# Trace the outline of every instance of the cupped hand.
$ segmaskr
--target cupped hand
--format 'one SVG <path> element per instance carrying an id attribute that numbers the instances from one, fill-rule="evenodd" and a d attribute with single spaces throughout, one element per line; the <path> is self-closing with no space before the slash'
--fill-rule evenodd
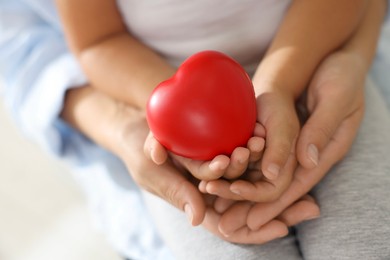
<path id="1" fill-rule="evenodd" d="M 169 159 L 158 165 L 145 155 L 143 149 L 149 130 L 145 117 L 141 112 L 134 111 L 134 109 L 127 107 L 121 120 L 121 125 L 117 128 L 120 137 L 118 142 L 121 147 L 117 153 L 126 165 L 131 175 L 135 181 L 140 187 L 149 192 L 160 197 L 174 206 L 186 213 L 192 226 L 201 224 L 204 218 L 206 209 L 205 203 L 202 195 L 197 188 L 192 176 L 177 168 L 175 164 Z"/>
<path id="2" fill-rule="evenodd" d="M 263 244 L 275 239 L 283 237 L 288 234 L 288 227 L 293 226 L 303 221 L 315 218 L 319 215 L 319 210 L 318 206 L 310 196 L 304 196 L 286 208 L 275 218 L 266 223 L 259 228 L 255 230 L 250 229 L 245 223 L 250 209 L 253 203 L 249 202 L 240 202 L 222 199 L 218 198 L 213 201 L 213 205 L 207 209 L 206 216 L 202 225 L 208 230 L 222 239 L 230 242 L 242 244 Z M 235 229 L 231 229 L 230 226 L 235 227 L 240 223 L 241 228 Z"/>
<path id="3" fill-rule="evenodd" d="M 339 155 L 334 163 L 342 158 L 348 151 L 356 135 L 364 113 L 364 86 L 366 73 L 366 66 L 364 61 L 357 55 L 345 51 L 335 53 L 329 56 L 320 66 L 314 76 L 307 90 L 307 102 L 306 106 L 310 116 L 302 128 L 297 144 L 297 156 L 301 165 L 306 168 L 313 168 L 317 166 L 326 147 L 330 146 L 335 142 L 343 143 L 335 153 Z"/>
<path id="4" fill-rule="evenodd" d="M 123 160 L 129 169 L 135 181 L 143 188 L 157 195 L 188 214 L 192 224 L 196 225 L 202 222 L 210 232 L 225 238 L 219 231 L 218 224 L 222 216 L 222 211 L 217 212 L 210 209 L 206 210 L 207 197 L 212 195 L 202 195 L 193 184 L 191 175 L 187 175 L 176 168 L 172 162 L 168 160 L 161 165 L 157 165 L 143 154 L 142 148 L 149 130 L 147 126 L 144 114 L 140 111 L 115 100 L 91 87 L 87 86 L 67 91 L 64 108 L 61 115 L 64 120 L 97 143 L 114 153 Z M 243 234 L 232 235 L 229 240 L 244 243 L 258 243 L 270 240 L 273 238 L 282 236 L 285 232 L 284 226 L 277 224 L 274 229 L 269 225 L 265 233 L 263 228 L 258 234 L 247 238 Z M 287 218 L 291 224 L 295 219 L 288 214 Z M 239 213 L 234 215 L 238 219 L 242 218 Z M 282 220 L 276 223 L 286 223 Z M 296 216 L 300 216 L 299 210 Z"/>
<path id="5" fill-rule="evenodd" d="M 222 177 L 226 179 L 234 179 L 240 177 L 247 169 L 249 165 L 259 161 L 263 152 L 265 140 L 264 141 L 265 134 L 265 130 L 260 124 L 256 124 L 254 131 L 254 136 L 249 139 L 247 143 L 247 147 L 237 147 L 230 156 L 224 155 L 218 155 L 209 161 L 194 160 L 190 158 L 179 156 L 169 152 L 154 138 L 152 133 L 149 133 L 144 148 L 145 154 L 158 165 L 162 164 L 170 158 L 174 160 L 178 167 L 182 167 L 191 173 L 196 179 L 205 181 L 218 179 Z"/>
<path id="6" fill-rule="evenodd" d="M 278 199 L 287 188 L 291 181 L 293 173 L 297 165 L 297 161 L 295 153 L 296 141 L 299 131 L 300 125 L 296 109 L 293 95 L 283 92 L 281 88 L 270 83 L 263 83 L 257 92 L 258 110 L 258 120 L 264 128 L 265 134 L 265 149 L 260 160 L 249 164 L 247 169 L 242 177 L 233 181 L 222 179 L 207 181 L 202 181 L 199 188 L 203 192 L 214 194 L 227 199 L 238 200 L 248 200 L 254 202 L 266 202 Z"/>
<path id="7" fill-rule="evenodd" d="M 330 168 L 345 156 L 353 142 L 364 114 L 364 85 L 366 72 L 363 61 L 358 57 L 346 52 L 339 52 L 331 55 L 321 64 L 314 76 L 312 81 L 307 90 L 307 106 L 310 114 L 301 131 L 298 142 L 298 157 L 301 164 L 294 173 L 292 182 L 288 188 L 277 200 L 267 203 L 253 203 L 247 212 L 236 213 L 226 212 L 221 220 L 220 228 L 232 232 L 247 227 L 253 230 L 257 230 L 274 218 L 298 199 L 306 194 L 323 178 Z M 246 221 L 239 222 L 234 220 L 237 213 L 243 215 L 248 214 Z M 314 153 L 315 158 L 311 158 L 309 147 L 313 143 L 319 151 Z"/>

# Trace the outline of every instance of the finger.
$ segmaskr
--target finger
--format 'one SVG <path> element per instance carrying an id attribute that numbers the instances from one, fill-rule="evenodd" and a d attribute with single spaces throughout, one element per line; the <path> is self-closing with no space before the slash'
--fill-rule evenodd
<path id="1" fill-rule="evenodd" d="M 243 198 L 243 199 L 255 202 L 266 202 L 273 201 L 279 198 L 283 193 L 289 186 L 291 182 L 292 178 L 296 165 L 295 157 L 291 154 L 285 166 L 282 170 L 279 178 L 273 181 L 265 179 L 264 178 L 258 181 L 253 182 L 242 180 L 238 180 L 233 182 L 230 186 L 231 192 L 236 194 Z"/>
<path id="2" fill-rule="evenodd" d="M 308 195 L 306 195 L 282 212 L 277 218 L 288 226 L 293 226 L 298 224 L 304 221 L 311 220 L 320 217 L 320 209 L 318 205 L 317 205 L 312 197 Z"/>
<path id="3" fill-rule="evenodd" d="M 351 119 L 343 123 L 344 126 L 338 130 L 331 142 L 324 148 L 318 167 L 311 169 L 306 169 L 302 167 L 298 167 L 297 171 L 294 174 L 294 178 L 291 184 L 278 200 L 268 203 L 260 203 L 253 206 L 250 211 L 248 216 L 247 223 L 250 229 L 256 230 L 269 221 L 277 217 L 283 210 L 301 197 L 309 192 L 323 177 L 336 162 L 342 158 L 352 143 L 352 140 L 347 140 L 350 135 L 350 131 L 355 125 L 358 119 Z"/>
<path id="4" fill-rule="evenodd" d="M 233 205 L 236 201 L 222 198 L 218 197 L 217 196 L 214 202 L 214 209 L 217 213 L 221 214 L 223 213 Z"/>
<path id="5" fill-rule="evenodd" d="M 221 217 L 221 215 L 216 212 L 212 209 L 208 209 L 206 213 L 205 219 L 202 225 L 208 230 L 219 237 L 224 240 L 232 243 L 245 244 L 263 244 L 275 239 L 286 236 L 288 232 L 287 226 L 279 220 L 273 220 L 266 224 L 259 230 L 253 231 L 244 226 L 238 229 L 232 233 L 228 236 L 223 235 L 219 230 L 218 227 Z"/>
<path id="6" fill-rule="evenodd" d="M 230 188 L 231 183 L 227 180 L 219 179 L 220 180 L 215 180 L 207 182 L 205 186 L 205 191 L 210 194 L 215 195 L 222 198 L 230 200 L 243 200 L 243 198 L 239 195 L 231 191 Z"/>
<path id="7" fill-rule="evenodd" d="M 250 162 L 255 162 L 261 159 L 265 145 L 265 139 L 260 137 L 254 136 L 248 140 L 247 146 L 250 152 L 249 161 Z"/>
<path id="8" fill-rule="evenodd" d="M 159 165 L 163 164 L 167 159 L 168 158 L 168 154 L 165 148 L 156 140 L 151 132 L 149 132 L 144 144 L 144 151 L 145 155 L 155 163 Z"/>
<path id="9" fill-rule="evenodd" d="M 199 182 L 198 187 L 199 191 L 203 193 L 207 193 L 206 187 L 208 182 L 207 181 L 203 181 L 203 180 Z"/>
<path id="10" fill-rule="evenodd" d="M 252 206 L 252 203 L 248 202 L 237 202 L 228 209 L 221 217 L 218 228 L 221 233 L 225 236 L 227 237 L 229 236 L 242 227 L 246 226 L 247 219 L 248 213 Z"/>
<path id="11" fill-rule="evenodd" d="M 343 109 L 337 104 L 341 102 L 329 102 L 328 100 L 319 101 L 315 107 L 313 112 L 301 130 L 297 145 L 297 157 L 302 167 L 311 168 L 318 166 L 320 153 L 329 142 L 338 128 L 341 124 L 346 115 L 342 113 Z"/>
<path id="12" fill-rule="evenodd" d="M 247 146 L 250 151 L 250 155 L 249 162 L 252 163 L 257 161 L 261 159 L 262 156 L 264 151 L 265 143 L 266 132 L 264 126 L 257 122 L 256 123 L 254 131 L 254 136 L 249 139 L 247 143 Z"/>
<path id="13" fill-rule="evenodd" d="M 266 127 L 266 138 L 265 149 L 262 161 L 262 169 L 264 176 L 271 180 L 277 179 L 282 169 L 286 163 L 291 153 L 295 153 L 295 144 L 299 130 L 299 122 L 295 111 L 295 107 L 291 100 L 287 100 L 279 98 L 266 98 L 267 93 L 264 97 L 260 98 L 259 102 L 264 110 L 261 114 L 261 123 Z"/>
<path id="14" fill-rule="evenodd" d="M 254 136 L 264 138 L 266 137 L 266 131 L 265 127 L 261 124 L 257 122 L 256 123 L 254 130 Z"/>
<path id="15" fill-rule="evenodd" d="M 184 177 L 172 164 L 168 162 L 161 166 L 156 165 L 151 162 L 139 172 L 143 173 L 133 177 L 137 184 L 146 190 L 156 195 L 186 213 L 191 224 L 194 225 L 200 225 L 204 219 L 206 207 L 202 195 L 193 184 Z M 129 166 L 129 168 L 132 173 L 132 169 Z"/>
<path id="16" fill-rule="evenodd" d="M 242 240 L 246 244 L 255 244 L 257 245 L 266 243 L 279 238 L 285 237 L 288 233 L 288 227 L 282 222 L 278 220 L 271 220 L 271 221 L 262 226 L 260 229 L 254 231 L 245 226 L 237 230 L 233 233 L 228 236 L 229 241 L 235 243 L 243 243 Z"/>
<path id="17" fill-rule="evenodd" d="M 233 179 L 237 178 L 242 175 L 245 171 L 248 165 L 250 154 L 250 153 L 249 149 L 242 147 L 236 147 L 230 157 L 230 162 L 223 176 L 224 177 L 228 179 Z"/>
<path id="18" fill-rule="evenodd" d="M 200 180 L 205 180 L 205 181 L 217 179 L 223 176 L 230 163 L 230 158 L 225 155 L 219 155 L 214 158 L 210 161 L 203 161 L 195 160 L 172 154 L 173 158 L 183 165 L 193 176 Z"/>

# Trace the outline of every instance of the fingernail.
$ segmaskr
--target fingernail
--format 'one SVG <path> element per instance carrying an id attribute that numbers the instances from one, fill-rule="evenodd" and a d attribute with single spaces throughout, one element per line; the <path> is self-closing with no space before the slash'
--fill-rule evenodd
<path id="1" fill-rule="evenodd" d="M 316 219 L 320 217 L 320 215 L 313 215 L 315 216 L 311 216 L 304 219 L 304 221 L 307 221 Z"/>
<path id="2" fill-rule="evenodd" d="M 286 229 L 286 231 L 282 233 L 278 236 L 278 238 L 282 238 L 286 237 L 289 233 L 288 229 Z"/>
<path id="3" fill-rule="evenodd" d="M 242 195 L 241 194 L 240 190 L 234 189 L 233 189 L 230 191 L 238 195 Z"/>
<path id="4" fill-rule="evenodd" d="M 189 204 L 185 204 L 184 209 L 185 213 L 187 216 L 187 217 L 191 224 L 192 226 L 193 220 L 193 212 L 191 206 Z"/>
<path id="5" fill-rule="evenodd" d="M 206 188 L 207 186 L 207 182 L 205 181 L 200 181 L 199 186 L 198 184 L 198 189 L 203 193 L 207 192 Z"/>
<path id="6" fill-rule="evenodd" d="M 231 235 L 229 234 L 223 233 L 221 232 L 222 235 L 227 238 Z"/>
<path id="7" fill-rule="evenodd" d="M 220 161 L 216 160 L 211 162 L 210 161 L 209 168 L 210 170 L 215 171 L 221 170 L 223 167 L 223 166 Z"/>
<path id="8" fill-rule="evenodd" d="M 225 162 L 222 162 L 218 160 L 216 160 L 211 162 L 210 161 L 209 168 L 209 169 L 213 171 L 217 171 L 225 169 L 227 166 Z"/>
<path id="9" fill-rule="evenodd" d="M 224 232 L 224 230 L 222 230 L 219 226 L 218 228 L 219 232 L 225 237 L 226 237 L 226 238 L 230 236 L 230 234 Z"/>
<path id="10" fill-rule="evenodd" d="M 278 176 L 280 171 L 280 167 L 278 165 L 274 164 L 270 164 L 267 169 L 271 176 L 269 176 L 272 180 L 276 179 Z"/>
<path id="11" fill-rule="evenodd" d="M 310 144 L 308 147 L 307 151 L 309 159 L 317 166 L 319 163 L 319 153 L 317 148 L 314 144 Z"/>

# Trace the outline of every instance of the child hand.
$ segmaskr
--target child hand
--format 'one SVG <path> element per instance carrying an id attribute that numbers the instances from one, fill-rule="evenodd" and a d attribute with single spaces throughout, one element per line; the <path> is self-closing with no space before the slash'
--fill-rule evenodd
<path id="1" fill-rule="evenodd" d="M 176 162 L 178 167 L 182 167 L 189 171 L 193 176 L 200 180 L 215 180 L 222 177 L 229 179 L 235 179 L 242 175 L 246 170 L 249 164 L 258 161 L 261 157 L 264 146 L 264 142 L 265 130 L 260 124 L 256 124 L 253 137 L 248 140 L 247 147 L 237 147 L 233 152 L 230 157 L 225 155 L 219 155 L 209 161 L 203 161 L 187 158 L 170 153 L 155 139 L 150 132 L 145 143 L 144 150 L 148 157 L 152 159 L 157 164 L 161 164 L 165 162 L 169 156 Z"/>
<path id="2" fill-rule="evenodd" d="M 275 200 L 285 191 L 291 182 L 292 174 L 296 167 L 297 163 L 295 155 L 295 144 L 299 129 L 299 121 L 297 115 L 293 96 L 283 92 L 274 86 L 267 87 L 263 85 L 263 92 L 258 97 L 258 104 L 260 113 L 258 113 L 258 120 L 265 128 L 266 133 L 265 137 L 266 141 L 266 147 L 262 159 L 250 164 L 243 177 L 232 182 L 223 179 L 200 183 L 199 188 L 202 192 L 214 194 L 227 199 L 238 200 L 247 200 L 255 202 L 263 202 Z M 268 169 L 277 164 L 283 165 L 277 169 L 278 173 L 274 174 Z"/>

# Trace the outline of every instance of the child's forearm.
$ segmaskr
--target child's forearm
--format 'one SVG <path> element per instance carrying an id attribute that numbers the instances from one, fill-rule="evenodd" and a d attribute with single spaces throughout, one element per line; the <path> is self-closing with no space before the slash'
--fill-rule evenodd
<path id="1" fill-rule="evenodd" d="M 151 92 L 156 85 L 163 80 L 169 77 L 174 73 L 174 69 L 155 53 L 131 36 L 128 32 L 117 9 L 116 1 L 112 0 L 57 0 L 57 4 L 64 26 L 65 33 L 70 47 L 80 62 L 92 85 L 96 88 L 119 100 L 126 102 L 137 107 L 144 108 L 147 100 Z"/>
<path id="2" fill-rule="evenodd" d="M 367 1 L 365 0 L 312 0 L 308 1 L 302 0 L 294 0 L 273 41 L 263 60 L 260 64 L 254 78 L 255 87 L 256 92 L 265 92 L 262 88 L 272 86 L 289 92 L 296 98 L 305 88 L 317 66 L 326 55 L 338 48 L 345 42 L 355 29 L 364 13 Z"/>
<path id="3" fill-rule="evenodd" d="M 370 1 L 367 11 L 357 30 L 347 44 L 345 44 L 343 50 L 354 54 L 361 58 L 366 66 L 366 70 L 368 71 L 376 52 L 377 43 L 379 38 L 382 23 L 386 14 L 387 0 L 377 0 L 373 1 Z"/>

